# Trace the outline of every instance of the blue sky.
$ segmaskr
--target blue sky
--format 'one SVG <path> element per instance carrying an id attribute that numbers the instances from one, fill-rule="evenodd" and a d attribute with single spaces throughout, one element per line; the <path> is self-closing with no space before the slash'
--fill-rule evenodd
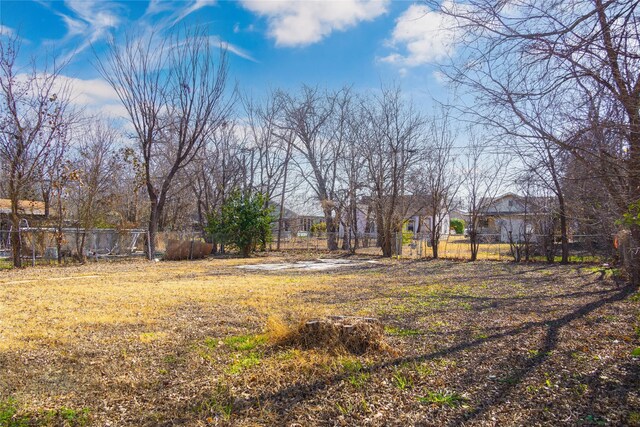
<path id="1" fill-rule="evenodd" d="M 379 0 L 259 0 L 225 1 L 203 0 L 165 1 L 108 1 L 104 0 L 24 1 L 1 0 L 0 5 L 0 38 L 18 34 L 22 41 L 23 60 L 25 64 L 31 55 L 41 58 L 47 53 L 71 59 L 63 74 L 73 82 L 77 103 L 93 108 L 97 106 L 117 115 L 120 110 L 117 101 L 91 63 L 96 52 L 99 57 L 104 51 L 108 37 L 121 38 L 127 31 L 151 28 L 164 32 L 175 26 L 206 25 L 208 33 L 229 48 L 230 75 L 243 91 L 259 95 L 269 88 L 294 89 L 303 83 L 333 88 L 349 85 L 362 90 L 379 87 L 381 83 L 397 82 L 419 104 L 427 108 L 432 97 L 443 99 L 450 97 L 437 72 L 436 63 L 454 52 L 453 36 L 446 28 L 446 19 L 431 11 L 422 2 Z"/>

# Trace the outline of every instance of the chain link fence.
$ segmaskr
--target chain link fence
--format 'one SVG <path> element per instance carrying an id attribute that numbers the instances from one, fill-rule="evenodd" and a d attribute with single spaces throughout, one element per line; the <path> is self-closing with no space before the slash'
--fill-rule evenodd
<path id="1" fill-rule="evenodd" d="M 483 234 L 478 236 L 478 249 L 477 260 L 499 260 L 546 261 L 550 259 L 558 262 L 561 257 L 561 244 L 559 236 L 528 235 L 526 239 L 509 242 L 501 241 L 501 234 Z M 280 250 L 289 251 L 316 252 L 328 250 L 328 241 L 333 240 L 337 249 L 351 251 L 362 255 L 381 256 L 382 250 L 376 233 L 363 233 L 349 236 L 339 233 L 321 233 L 299 232 L 297 233 L 285 233 L 281 236 Z M 571 262 L 603 262 L 613 259 L 617 256 L 617 251 L 614 247 L 614 236 L 598 235 L 572 235 L 569 239 L 569 253 Z M 395 256 L 417 259 L 434 257 L 430 233 L 415 234 L 410 232 L 392 234 L 392 251 Z M 443 235 L 438 246 L 438 255 L 441 259 L 471 259 L 471 247 L 469 238 L 461 235 Z M 277 242 L 273 242 L 270 246 L 273 251 L 277 246 Z"/>
<path id="2" fill-rule="evenodd" d="M 59 261 L 68 262 L 74 260 L 85 259 L 97 261 L 111 259 L 134 258 L 146 258 L 149 254 L 149 248 L 148 244 L 149 234 L 146 229 L 92 229 L 64 228 L 60 230 L 53 228 L 43 228 L 23 227 L 19 231 L 9 230 L 0 230 L 0 261 L 7 263 L 13 258 L 11 241 L 12 235 L 16 235 L 21 242 L 21 255 L 23 262 L 33 265 L 40 264 L 51 264 Z M 166 231 L 158 233 L 156 237 L 156 251 L 153 257 L 159 258 L 163 257 L 171 241 L 203 242 L 202 233 L 194 232 Z"/>
<path id="3" fill-rule="evenodd" d="M 77 260 L 82 258 L 95 261 L 126 258 L 145 258 L 149 256 L 148 231 L 143 229 L 91 229 L 63 228 L 60 232 L 52 228 L 24 228 L 18 231 L 0 230 L 0 262 L 9 265 L 12 259 L 11 236 L 16 232 L 21 241 L 23 265 L 49 264 Z M 282 232 L 279 248 L 276 235 L 267 246 L 267 250 L 272 251 L 311 253 L 325 252 L 329 250 L 329 241 L 338 250 L 365 256 L 382 256 L 383 252 L 376 233 L 361 233 L 348 235 L 341 233 Z M 478 237 L 478 260 L 508 260 L 535 261 L 560 260 L 561 248 L 559 237 L 529 235 L 525 241 L 503 242 L 499 234 L 483 234 Z M 572 235 L 569 240 L 570 262 L 606 262 L 617 258 L 618 253 L 614 246 L 614 236 L 592 235 Z M 415 259 L 430 258 L 434 256 L 430 234 L 405 232 L 392 234 L 392 256 Z M 205 243 L 202 232 L 188 231 L 166 231 L 157 233 L 155 258 L 162 258 L 170 245 L 178 243 L 188 248 L 189 257 L 176 259 L 190 259 L 195 243 Z M 471 258 L 470 238 L 460 235 L 446 235 L 441 237 L 437 252 L 440 258 L 465 260 Z M 221 245 L 212 245 L 219 253 Z"/>

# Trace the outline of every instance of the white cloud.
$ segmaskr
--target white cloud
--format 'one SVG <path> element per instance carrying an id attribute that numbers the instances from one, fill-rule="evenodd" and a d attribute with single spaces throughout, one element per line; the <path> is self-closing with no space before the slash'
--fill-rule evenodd
<path id="1" fill-rule="evenodd" d="M 178 1 L 170 0 L 151 0 L 142 19 L 156 15 L 164 14 L 167 12 L 172 12 L 159 21 L 154 22 L 153 26 L 157 29 L 162 30 L 172 27 L 181 21 L 189 15 L 205 7 L 215 5 L 217 0 L 182 0 Z"/>
<path id="2" fill-rule="evenodd" d="M 90 114 L 98 114 L 107 115 L 115 117 L 128 117 L 126 110 L 122 104 L 115 91 L 106 80 L 100 78 L 92 79 L 81 79 L 60 74 L 56 78 L 53 87 L 53 92 L 59 95 L 64 94 L 68 97 L 71 106 L 85 111 Z M 28 84 L 32 79 L 32 75 L 23 73 L 16 76 L 16 80 L 25 87 L 29 87 L 28 96 L 36 96 L 35 87 L 38 85 Z M 46 77 L 41 73 L 38 73 L 35 78 L 42 83 Z"/>
<path id="3" fill-rule="evenodd" d="M 79 108 L 85 109 L 87 113 L 94 114 L 101 113 L 116 117 L 128 117 L 125 109 L 113 88 L 104 79 L 82 79 L 60 75 L 57 82 L 60 88 L 67 86 L 70 92 L 70 100 L 71 104 Z"/>
<path id="4" fill-rule="evenodd" d="M 334 31 L 343 31 L 363 21 L 370 21 L 387 12 L 389 0 L 343 0 L 339 1 L 323 0 L 304 1 L 298 0 L 274 0 L 270 1 L 250 0 L 242 0 L 243 6 L 254 13 L 267 18 L 269 29 L 269 36 L 275 39 L 276 45 L 281 46 L 304 46 L 320 41 Z"/>
<path id="5" fill-rule="evenodd" d="M 397 19 L 389 44 L 396 51 L 381 59 L 385 61 L 407 67 L 412 67 L 435 62 L 453 54 L 457 37 L 454 27 L 455 23 L 452 18 L 441 13 L 434 11 L 425 5 L 413 4 Z M 445 0 L 447 8 L 456 7 L 451 0 Z"/>
<path id="6" fill-rule="evenodd" d="M 41 3 L 50 9 L 56 14 L 62 18 L 67 28 L 67 33 L 62 40 L 63 45 L 73 40 L 80 40 L 73 50 L 67 53 L 61 60 L 67 61 L 73 56 L 87 49 L 91 44 L 103 39 L 107 38 L 111 31 L 119 26 L 122 20 L 119 15 L 121 11 L 122 7 L 111 2 L 96 0 L 65 0 L 65 7 L 71 11 L 72 15 L 65 14 L 53 8 L 47 3 Z"/>
<path id="7" fill-rule="evenodd" d="M 213 44 L 220 47 L 220 48 L 225 49 L 229 52 L 245 59 L 249 60 L 253 62 L 258 62 L 252 55 L 243 49 L 237 46 L 219 38 L 218 36 L 211 36 L 209 40 Z"/>
<path id="8" fill-rule="evenodd" d="M 174 25 L 192 13 L 204 7 L 209 6 L 213 6 L 216 2 L 216 0 L 196 0 L 180 11 L 179 10 L 174 19 Z"/>
<path id="9" fill-rule="evenodd" d="M 7 26 L 0 24 L 0 36 L 13 37 L 17 34 L 16 33 L 15 30 Z"/>
<path id="10" fill-rule="evenodd" d="M 144 15 L 153 15 L 169 10 L 171 10 L 174 6 L 172 2 L 164 0 L 150 0 L 147 8 Z"/>

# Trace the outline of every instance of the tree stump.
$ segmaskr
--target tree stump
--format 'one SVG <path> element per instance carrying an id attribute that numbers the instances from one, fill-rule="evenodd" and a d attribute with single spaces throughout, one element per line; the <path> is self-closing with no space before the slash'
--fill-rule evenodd
<path id="1" fill-rule="evenodd" d="M 384 330 L 378 319 L 352 316 L 330 316 L 323 319 L 313 319 L 304 323 L 298 332 L 297 337 L 298 344 L 304 348 L 320 348 L 332 350 L 343 350 L 355 354 L 362 354 L 370 350 L 381 350 L 386 347 L 384 340 Z"/>

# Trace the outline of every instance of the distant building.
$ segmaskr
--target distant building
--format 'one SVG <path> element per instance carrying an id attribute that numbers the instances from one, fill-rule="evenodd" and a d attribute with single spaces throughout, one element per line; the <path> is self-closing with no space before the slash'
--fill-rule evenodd
<path id="1" fill-rule="evenodd" d="M 540 224 L 541 218 L 549 216 L 549 210 L 552 205 L 550 198 L 538 197 L 526 197 L 511 193 L 507 193 L 494 199 L 481 209 L 481 214 L 478 218 L 478 230 L 480 234 L 491 235 L 495 235 L 497 240 L 501 242 L 509 242 L 510 235 L 514 241 L 524 241 L 527 235 L 532 235 L 538 232 L 537 227 Z"/>
<path id="2" fill-rule="evenodd" d="M 19 200 L 18 207 L 19 215 L 21 219 L 26 219 L 30 227 L 31 226 L 37 225 L 46 219 L 46 214 L 45 203 L 41 201 L 23 200 Z M 12 228 L 11 215 L 11 201 L 8 199 L 0 199 L 0 230 L 8 230 Z"/>
<path id="3" fill-rule="evenodd" d="M 294 235 L 301 233 L 309 233 L 314 225 L 324 222 L 324 217 L 316 215 L 307 215 L 299 214 L 292 210 L 287 208 L 284 208 L 283 222 L 282 231 Z M 274 219 L 273 228 L 273 233 L 276 234 L 278 229 L 279 207 L 272 204 L 273 209 L 272 215 Z"/>
<path id="4" fill-rule="evenodd" d="M 430 232 L 434 224 L 439 224 L 441 236 L 447 236 L 450 231 L 450 217 L 449 212 L 443 210 L 439 212 L 433 212 L 431 206 L 431 200 L 429 196 L 421 195 L 406 195 L 399 198 L 395 203 L 401 206 L 404 213 L 402 232 L 411 232 L 416 236 L 419 234 L 426 234 Z M 372 203 L 369 198 L 364 198 L 358 207 L 357 212 L 358 232 L 362 232 L 366 229 L 369 233 L 377 233 L 377 227 L 374 215 L 374 210 L 371 205 Z"/>

